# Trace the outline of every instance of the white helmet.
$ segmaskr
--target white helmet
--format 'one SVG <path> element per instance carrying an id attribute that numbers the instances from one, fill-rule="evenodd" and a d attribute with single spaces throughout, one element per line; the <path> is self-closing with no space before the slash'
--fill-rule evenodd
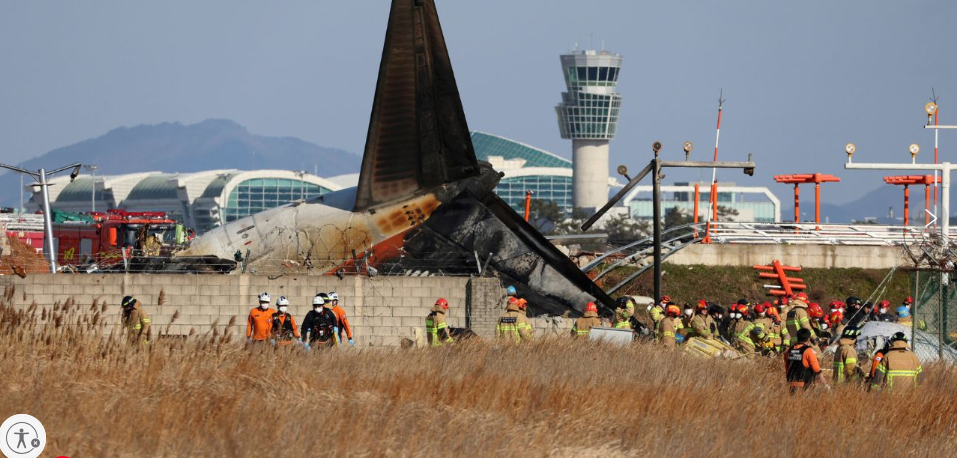
<path id="1" fill-rule="evenodd" d="M 288 299 L 284 296 L 280 296 L 277 301 L 277 306 L 287 306 L 290 304 L 289 303 Z"/>
<path id="2" fill-rule="evenodd" d="M 267 303 L 271 302 L 271 297 L 268 292 L 263 292 L 258 296 L 259 302 L 263 303 Z"/>
<path id="3" fill-rule="evenodd" d="M 315 295 L 311 303 L 315 306 L 319 305 L 323 305 L 325 304 L 325 300 L 319 295 Z"/>
<path id="4" fill-rule="evenodd" d="M 338 301 L 339 299 L 339 297 L 337 293 L 335 292 L 330 292 L 328 295 L 329 299 L 332 301 Z"/>

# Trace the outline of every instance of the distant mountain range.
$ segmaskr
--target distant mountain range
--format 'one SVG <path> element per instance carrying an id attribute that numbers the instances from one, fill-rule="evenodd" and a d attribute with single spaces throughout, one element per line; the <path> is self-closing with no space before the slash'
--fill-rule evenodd
<path id="1" fill-rule="evenodd" d="M 244 170 L 273 169 L 317 171 L 319 176 L 327 177 L 358 172 L 361 164 L 361 156 L 340 149 L 323 147 L 292 137 L 267 137 L 253 134 L 235 121 L 211 119 L 194 124 L 168 123 L 116 128 L 101 136 L 56 149 L 18 165 L 29 170 L 57 167 L 71 163 L 97 164 L 97 175 L 113 175 L 146 171 L 179 172 L 183 173 L 217 169 L 237 169 Z M 15 173 L 10 172 L 0 175 L 0 206 L 18 206 L 20 180 Z"/>

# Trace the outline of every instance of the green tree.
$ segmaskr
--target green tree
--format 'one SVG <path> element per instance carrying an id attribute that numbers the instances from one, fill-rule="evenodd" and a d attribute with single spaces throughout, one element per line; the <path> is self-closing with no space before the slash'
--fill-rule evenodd
<path id="1" fill-rule="evenodd" d="M 547 200 L 533 199 L 530 203 L 530 223 L 541 232 L 549 232 L 561 222 L 565 219 L 563 212 L 556 202 Z"/>
<path id="2" fill-rule="evenodd" d="M 730 207 L 726 206 L 719 205 L 717 209 L 717 221 L 730 221 L 732 216 L 738 216 L 739 214 L 738 210 Z"/>
<path id="3" fill-rule="evenodd" d="M 663 220 L 663 230 L 692 223 L 693 217 L 678 207 L 672 207 L 665 209 Z"/>
<path id="4" fill-rule="evenodd" d="M 623 213 L 611 216 L 605 223 L 603 227 L 604 231 L 608 234 L 608 241 L 613 244 L 623 244 L 633 242 L 651 235 L 651 224 L 647 221 L 638 221 L 634 220 L 628 215 Z"/>

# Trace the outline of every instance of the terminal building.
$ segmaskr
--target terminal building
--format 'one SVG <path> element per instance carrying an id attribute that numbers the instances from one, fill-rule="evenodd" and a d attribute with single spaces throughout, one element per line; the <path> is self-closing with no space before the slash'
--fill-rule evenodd
<path id="1" fill-rule="evenodd" d="M 770 223 L 781 221 L 780 213 L 781 201 L 766 187 L 755 187 L 737 186 L 733 183 L 718 183 L 718 205 L 734 210 L 738 213 L 721 219 L 725 221 Z M 661 203 L 663 216 L 670 208 L 676 208 L 685 215 L 692 216 L 695 210 L 694 187 L 695 183 L 676 183 L 672 186 L 664 185 L 660 187 L 662 194 Z M 651 220 L 653 216 L 652 185 L 635 186 L 623 199 L 623 203 L 629 210 L 630 217 L 635 220 Z M 699 221 L 703 222 L 707 220 L 709 215 L 709 195 L 711 183 L 699 183 L 699 203 L 698 207 Z"/>
<path id="2" fill-rule="evenodd" d="M 258 212 L 296 201 L 355 186 L 358 181 L 358 173 L 325 178 L 308 173 L 283 170 L 215 170 L 186 174 L 147 172 L 108 176 L 80 176 L 71 183 L 67 176 L 51 179 L 50 193 L 51 207 L 56 210 L 75 212 L 104 211 L 108 209 L 163 212 L 200 233 Z M 488 162 L 504 175 L 494 191 L 519 214 L 523 214 L 526 191 L 533 191 L 533 199 L 553 202 L 569 217 L 574 207 L 574 167 L 572 161 L 528 144 L 485 132 L 472 132 L 472 137 L 477 159 Z M 719 186 L 719 204 L 738 210 L 735 221 L 780 222 L 778 199 L 765 187 L 741 187 L 723 183 Z M 651 186 L 637 186 L 623 199 L 621 207 L 634 219 L 652 219 Z M 691 184 L 678 182 L 675 186 L 664 186 L 663 211 L 676 206 L 691 215 L 693 203 Z M 37 187 L 27 186 L 25 190 L 31 197 L 24 207 L 28 213 L 42 209 L 42 196 Z M 700 215 L 703 219 L 707 212 L 708 184 L 701 184 Z M 623 186 L 614 178 L 606 176 L 603 204 L 608 200 L 608 189 Z"/>
<path id="3" fill-rule="evenodd" d="M 495 170 L 503 173 L 503 177 L 495 189 L 496 194 L 522 215 L 524 207 L 526 191 L 533 191 L 532 199 L 555 202 L 565 215 L 571 215 L 574 207 L 574 177 L 573 162 L 547 151 L 507 138 L 483 132 L 472 132 L 471 136 L 478 160 L 489 162 Z M 614 178 L 606 176 L 606 194 L 602 201 L 603 205 L 608 199 L 608 188 L 624 186 Z"/>
<path id="4" fill-rule="evenodd" d="M 111 176 L 81 176 L 70 183 L 69 176 L 51 179 L 50 196 L 52 209 L 73 212 L 104 211 L 108 209 L 121 209 L 129 211 L 153 211 L 162 212 L 201 233 L 212 228 L 273 207 L 335 191 L 344 188 L 334 182 L 308 173 L 279 170 L 242 171 L 238 170 L 216 170 L 195 173 L 177 174 L 158 172 L 148 172 Z M 25 206 L 27 212 L 39 211 L 42 206 L 42 194 L 30 185 L 26 191 L 33 193 Z"/>

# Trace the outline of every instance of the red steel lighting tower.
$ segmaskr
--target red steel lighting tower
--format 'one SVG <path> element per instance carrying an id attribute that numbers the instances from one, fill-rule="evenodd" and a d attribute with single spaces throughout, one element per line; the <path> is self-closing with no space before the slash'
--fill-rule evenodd
<path id="1" fill-rule="evenodd" d="M 925 225 L 927 226 L 930 222 L 930 205 L 931 197 L 930 192 L 931 186 L 941 181 L 939 176 L 937 179 L 932 175 L 900 175 L 898 176 L 887 176 L 883 177 L 884 181 L 889 184 L 896 185 L 902 185 L 904 188 L 904 210 L 903 214 L 905 227 L 909 225 L 909 185 L 925 185 Z"/>
<path id="2" fill-rule="evenodd" d="M 815 174 L 804 174 L 778 175 L 774 176 L 775 182 L 783 183 L 794 184 L 795 223 L 800 223 L 799 185 L 805 183 L 815 183 L 815 220 L 816 224 L 820 223 L 820 184 L 824 182 L 840 182 L 840 178 L 829 174 L 813 173 Z"/>

